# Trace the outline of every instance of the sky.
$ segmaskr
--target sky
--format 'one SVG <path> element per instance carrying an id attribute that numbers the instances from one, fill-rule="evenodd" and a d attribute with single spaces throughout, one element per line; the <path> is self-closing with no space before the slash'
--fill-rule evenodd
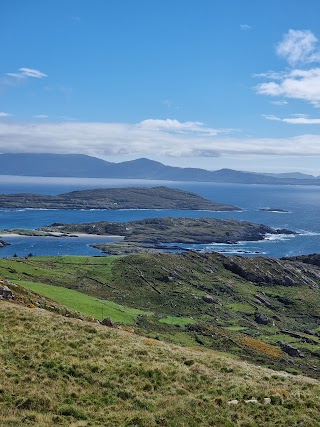
<path id="1" fill-rule="evenodd" d="M 1 0 L 0 29 L 1 48 L 0 59 L 0 152 L 71 153 L 85 154 L 116 162 L 145 157 L 173 166 L 196 167 L 212 170 L 227 168 L 260 172 L 285 172 L 298 171 L 320 176 L 320 0 L 131 0 Z"/>

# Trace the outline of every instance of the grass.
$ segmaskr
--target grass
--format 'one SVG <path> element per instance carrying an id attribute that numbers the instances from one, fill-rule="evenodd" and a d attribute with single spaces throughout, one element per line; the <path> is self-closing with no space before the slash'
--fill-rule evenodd
<path id="1" fill-rule="evenodd" d="M 151 314 L 138 309 L 130 308 L 120 305 L 111 301 L 104 300 L 100 300 L 77 291 L 57 286 L 42 284 L 44 283 L 38 283 L 23 281 L 18 282 L 21 286 L 52 299 L 57 302 L 66 306 L 71 309 L 82 313 L 86 316 L 90 316 L 100 320 L 102 320 L 107 317 L 111 318 L 114 322 L 126 324 L 133 324 L 138 315 L 149 315 Z"/>
<path id="2" fill-rule="evenodd" d="M 171 325 L 175 325 L 183 327 L 187 325 L 196 323 L 196 320 L 191 318 L 184 317 L 180 317 L 168 316 L 169 317 L 161 318 L 160 321 L 161 323 L 165 323 Z"/>
<path id="3" fill-rule="evenodd" d="M 69 427 L 204 427 L 285 426 L 319 427 L 320 397 L 320 383 L 309 378 L 289 375 L 249 364 L 206 349 L 182 347 L 75 319 L 71 319 L 47 312 L 28 308 L 1 301 L 0 317 L 1 360 L 0 381 L 0 426 Z M 257 404 L 244 403 L 252 397 L 258 400 Z M 227 403 L 234 399 L 240 401 L 236 406 Z M 266 397 L 272 401 L 267 404 L 263 403 Z"/>
<path id="4" fill-rule="evenodd" d="M 49 296 L 53 299 L 66 288 L 77 292 L 75 299 L 68 297 L 58 300 L 62 304 L 96 318 L 109 317 L 115 321 L 134 325 L 134 329 L 145 335 L 167 339 L 176 343 L 198 345 L 232 353 L 254 362 L 282 370 L 290 369 L 289 354 L 277 359 L 254 350 L 252 346 L 243 345 L 241 339 L 247 337 L 255 338 L 280 349 L 279 340 L 291 343 L 303 352 L 305 357 L 296 359 L 294 369 L 310 376 L 319 377 L 319 371 L 312 368 L 320 363 L 317 353 L 319 339 L 318 318 L 320 303 L 318 267 L 304 264 L 302 272 L 300 263 L 262 258 L 225 257 L 218 254 L 202 254 L 190 252 L 184 254 L 145 254 L 120 257 L 33 257 L 26 259 L 0 259 L 0 276 L 14 283 L 31 283 L 54 286 L 48 289 L 55 292 Z M 307 345 L 304 339 L 294 339 L 289 331 L 301 334 L 310 331 Z M 257 316 L 260 312 L 267 317 L 267 324 L 258 323 Z M 87 306 L 83 302 L 87 296 L 93 298 Z M 153 312 L 154 316 L 143 316 Z M 247 272 L 251 281 L 245 278 Z M 103 304 L 99 300 L 109 301 Z"/>
<path id="5" fill-rule="evenodd" d="M 231 331 L 242 331 L 247 329 L 248 328 L 241 326 L 236 325 L 232 326 L 228 326 L 224 328 L 228 330 Z"/>

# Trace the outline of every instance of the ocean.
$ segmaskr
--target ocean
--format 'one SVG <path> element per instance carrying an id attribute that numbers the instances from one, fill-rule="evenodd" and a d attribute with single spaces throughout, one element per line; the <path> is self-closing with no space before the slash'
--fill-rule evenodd
<path id="1" fill-rule="evenodd" d="M 285 228 L 298 232 L 296 236 L 281 235 L 269 236 L 265 240 L 257 242 L 241 242 L 233 244 L 178 245 L 183 248 L 210 251 L 218 251 L 225 254 L 235 254 L 247 256 L 257 256 L 261 255 L 277 257 L 290 256 L 320 252 L 320 186 L 289 186 L 226 184 L 211 183 L 133 180 L 92 179 L 74 178 L 44 178 L 0 176 L 0 193 L 16 193 L 23 192 L 47 194 L 56 194 L 72 191 L 92 188 L 141 186 L 148 187 L 163 185 L 170 187 L 194 192 L 208 199 L 235 205 L 241 208 L 243 212 L 224 212 L 164 210 L 122 210 L 118 211 L 96 210 L 47 210 L 25 209 L 0 209 L 0 231 L 9 228 L 36 228 L 56 222 L 69 223 L 77 223 L 99 221 L 128 221 L 154 217 L 211 217 L 224 219 L 231 218 L 265 224 L 275 228 Z M 88 245 L 106 239 L 101 237 L 67 238 L 7 237 L 3 238 L 12 245 L 0 248 L 0 257 L 25 256 L 31 253 L 35 255 L 102 255 L 102 253 Z M 260 211 L 264 208 L 279 209 L 289 212 Z M 108 241 L 117 240 L 109 237 Z"/>

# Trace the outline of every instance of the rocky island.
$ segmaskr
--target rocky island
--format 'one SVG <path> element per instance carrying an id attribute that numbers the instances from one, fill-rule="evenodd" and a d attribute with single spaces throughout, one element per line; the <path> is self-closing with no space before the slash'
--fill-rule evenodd
<path id="1" fill-rule="evenodd" d="M 161 186 L 149 188 L 140 187 L 118 188 L 111 188 L 75 191 L 56 195 L 49 195 L 22 193 L 16 194 L 0 194 L 0 208 L 9 208 L 60 209 L 104 209 L 108 210 L 131 209 L 166 209 L 189 210 L 228 211 L 241 211 L 238 207 L 209 200 L 191 192 Z"/>
<path id="2" fill-rule="evenodd" d="M 141 252 L 141 247 L 148 249 L 147 252 L 156 249 L 163 249 L 162 244 L 183 243 L 205 244 L 206 243 L 228 243 L 233 244 L 240 241 L 255 241 L 262 240 L 269 234 L 296 234 L 295 232 L 285 229 L 274 229 L 266 225 L 230 219 L 224 220 L 213 218 L 155 218 L 126 222 L 105 222 L 107 221 L 78 224 L 65 224 L 55 223 L 49 226 L 43 227 L 35 231 L 38 236 L 43 235 L 74 236 L 78 234 L 116 236 L 123 236 L 123 242 L 108 244 L 101 243 L 93 246 L 109 253 L 113 253 L 122 247 L 124 253 Z M 20 234 L 28 234 L 28 231 L 20 230 Z"/>
<path id="3" fill-rule="evenodd" d="M 289 213 L 289 211 L 287 210 L 282 209 L 278 208 L 261 208 L 258 210 L 266 212 L 281 213 Z"/>

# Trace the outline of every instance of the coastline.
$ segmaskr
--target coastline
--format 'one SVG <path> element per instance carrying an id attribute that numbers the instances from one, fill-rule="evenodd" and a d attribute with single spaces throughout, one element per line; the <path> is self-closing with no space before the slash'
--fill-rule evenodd
<path id="1" fill-rule="evenodd" d="M 47 237 L 48 238 L 52 237 L 63 238 L 104 238 L 102 239 L 109 238 L 117 238 L 121 239 L 125 237 L 124 236 L 116 235 L 104 235 L 98 234 L 80 233 L 76 233 L 68 234 L 56 232 L 50 232 L 50 234 L 38 235 L 30 235 L 21 233 L 4 233 L 0 231 L 0 239 L 4 239 L 4 241 L 7 237 L 12 238 L 18 237 L 31 238 L 43 238 Z"/>

